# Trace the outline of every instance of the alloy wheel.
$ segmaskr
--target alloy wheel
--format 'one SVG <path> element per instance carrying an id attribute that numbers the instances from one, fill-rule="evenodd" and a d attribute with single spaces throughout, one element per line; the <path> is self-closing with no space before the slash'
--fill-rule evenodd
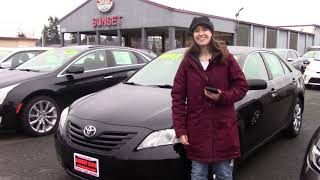
<path id="1" fill-rule="evenodd" d="M 293 128 L 295 132 L 298 132 L 301 126 L 302 116 L 302 109 L 300 104 L 298 103 L 297 103 L 294 110 L 294 117 L 293 124 Z"/>
<path id="2" fill-rule="evenodd" d="M 42 100 L 37 102 L 31 107 L 31 108 L 29 112 L 28 118 L 30 126 L 33 130 L 39 133 L 44 133 L 50 131 L 55 125 L 57 121 L 57 113 L 58 115 L 57 109 L 53 103 L 47 100 Z"/>

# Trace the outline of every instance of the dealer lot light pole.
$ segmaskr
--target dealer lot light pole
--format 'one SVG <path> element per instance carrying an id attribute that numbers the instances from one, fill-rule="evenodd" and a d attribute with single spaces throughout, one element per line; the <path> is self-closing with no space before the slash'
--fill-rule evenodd
<path id="1" fill-rule="evenodd" d="M 240 12 L 245 8 L 241 7 L 237 12 L 235 15 L 236 21 L 235 26 L 234 41 L 234 46 L 238 45 L 237 44 L 237 39 L 239 28 L 239 16 Z"/>

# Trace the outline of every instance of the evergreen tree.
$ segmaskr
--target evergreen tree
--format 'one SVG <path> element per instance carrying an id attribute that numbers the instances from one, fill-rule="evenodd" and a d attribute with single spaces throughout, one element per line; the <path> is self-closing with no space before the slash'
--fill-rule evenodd
<path id="1" fill-rule="evenodd" d="M 48 19 L 49 24 L 48 26 L 44 25 L 44 27 L 42 31 L 42 36 L 41 41 L 43 37 L 44 38 L 45 44 L 59 44 L 60 42 L 59 24 L 58 19 L 59 18 L 55 17 L 50 16 Z"/>

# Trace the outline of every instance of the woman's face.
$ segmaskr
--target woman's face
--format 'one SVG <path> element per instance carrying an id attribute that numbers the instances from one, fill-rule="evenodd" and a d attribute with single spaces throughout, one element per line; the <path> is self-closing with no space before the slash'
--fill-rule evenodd
<path id="1" fill-rule="evenodd" d="M 193 37 L 195 42 L 196 43 L 200 46 L 207 46 L 209 43 L 212 37 L 212 34 L 209 28 L 205 27 L 207 26 L 198 25 L 195 29 L 193 33 Z"/>

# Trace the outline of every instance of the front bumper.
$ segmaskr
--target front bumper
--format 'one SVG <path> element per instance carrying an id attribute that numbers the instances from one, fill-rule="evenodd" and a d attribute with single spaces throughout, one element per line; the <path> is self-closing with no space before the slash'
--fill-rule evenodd
<path id="1" fill-rule="evenodd" d="M 305 71 L 304 76 L 304 84 L 309 85 L 320 85 L 320 73 L 314 72 Z"/>
<path id="2" fill-rule="evenodd" d="M 0 132 L 8 131 L 18 128 L 20 124 L 18 120 L 19 120 L 19 116 L 17 115 L 15 109 L 16 111 L 15 105 L 9 103 L 5 103 L 7 104 L 0 105 L 0 119 L 1 117 L 0 124 Z"/>
<path id="3" fill-rule="evenodd" d="M 59 162 L 69 174 L 77 178 L 94 180 L 101 179 L 149 179 L 173 179 L 177 180 L 188 179 L 190 172 L 190 162 L 184 158 L 180 158 L 179 154 L 175 151 L 178 149 L 171 145 L 145 149 L 137 151 L 131 149 L 132 145 L 136 146 L 135 142 L 139 142 L 134 139 L 127 143 L 127 145 L 123 145 L 120 150 L 115 153 L 111 153 L 105 154 L 84 149 L 79 147 L 68 140 L 65 135 L 62 135 L 59 129 L 55 134 L 55 146 Z M 95 158 L 99 160 L 99 177 L 95 177 L 79 172 L 74 169 L 74 158 L 73 160 L 74 153 L 76 153 Z"/>

